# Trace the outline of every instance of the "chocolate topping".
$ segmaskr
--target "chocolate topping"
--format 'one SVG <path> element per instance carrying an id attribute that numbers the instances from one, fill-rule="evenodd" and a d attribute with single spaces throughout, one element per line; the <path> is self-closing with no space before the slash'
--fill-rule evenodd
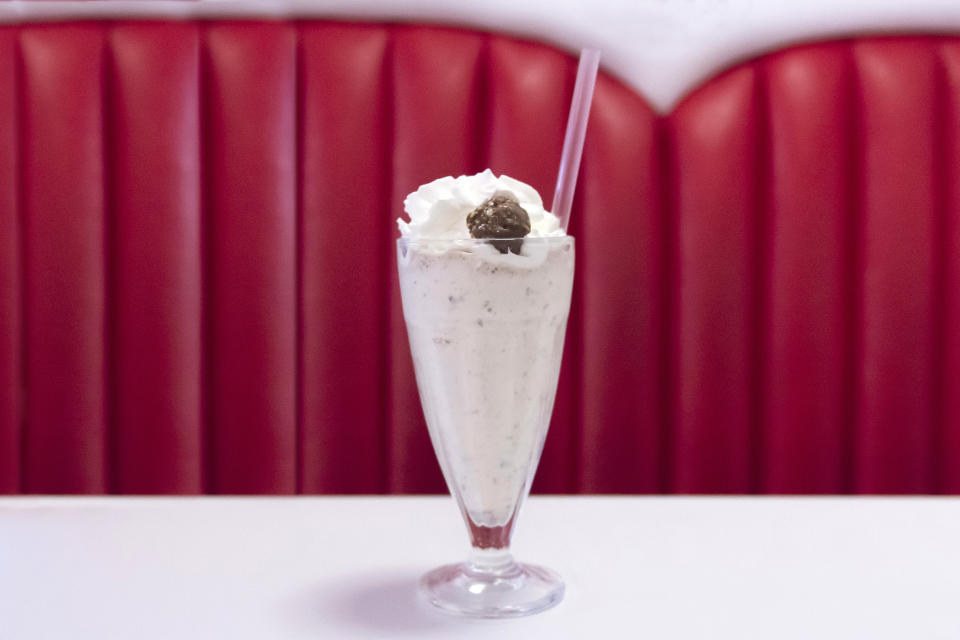
<path id="1" fill-rule="evenodd" d="M 471 237 L 478 238 L 506 239 L 506 240 L 490 242 L 502 253 L 512 252 L 519 255 L 523 242 L 522 238 L 531 232 L 531 223 L 527 213 L 511 195 L 496 194 L 468 214 L 466 221 Z"/>

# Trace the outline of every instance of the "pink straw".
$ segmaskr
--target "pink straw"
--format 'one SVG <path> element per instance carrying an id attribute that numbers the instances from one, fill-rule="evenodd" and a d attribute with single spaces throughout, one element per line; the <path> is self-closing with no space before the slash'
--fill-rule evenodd
<path id="1" fill-rule="evenodd" d="M 577 74 L 563 147 L 552 211 L 559 219 L 561 229 L 567 230 L 569 222 L 574 193 L 581 160 L 589 114 L 599 65 L 600 53 L 598 49 L 581 49 Z"/>

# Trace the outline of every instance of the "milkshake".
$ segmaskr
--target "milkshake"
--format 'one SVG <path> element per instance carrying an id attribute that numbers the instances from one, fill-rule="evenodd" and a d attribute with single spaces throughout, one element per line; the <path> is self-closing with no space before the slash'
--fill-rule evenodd
<path id="1" fill-rule="evenodd" d="M 447 177 L 425 185 L 406 198 L 405 209 L 411 220 L 399 220 L 398 266 L 403 308 L 422 406 L 433 445 L 451 494 L 455 497 L 470 530 L 474 556 L 470 565 L 446 568 L 445 580 L 456 580 L 452 573 L 493 571 L 502 579 L 513 577 L 529 586 L 539 578 L 527 570 L 546 571 L 514 564 L 508 550 L 515 514 L 529 490 L 544 442 L 555 396 L 572 287 L 574 263 L 573 239 L 561 230 L 556 217 L 544 210 L 539 194 L 528 185 L 505 176 L 497 177 L 488 170 L 475 176 Z M 560 599 L 563 584 L 550 573 L 554 588 L 549 596 Z"/>
<path id="2" fill-rule="evenodd" d="M 510 521 L 519 499 L 528 486 L 545 437 L 553 404 L 570 301 L 573 269 L 572 238 L 528 239 L 521 254 L 501 255 L 486 242 L 441 249 L 401 240 L 399 266 L 405 319 L 422 403 L 430 435 L 450 491 L 457 496 L 472 524 L 487 527 L 505 527 Z M 486 547 L 493 540 L 480 540 L 479 544 Z"/>

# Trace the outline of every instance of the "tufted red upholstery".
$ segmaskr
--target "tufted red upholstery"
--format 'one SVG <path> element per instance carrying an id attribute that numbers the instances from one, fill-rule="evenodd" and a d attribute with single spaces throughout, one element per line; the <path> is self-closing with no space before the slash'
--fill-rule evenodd
<path id="1" fill-rule="evenodd" d="M 323 493 L 443 491 L 443 485 L 422 423 L 398 301 L 392 244 L 403 195 L 432 177 L 494 168 L 551 193 L 574 72 L 572 57 L 541 45 L 457 29 L 307 22 L 83 23 L 0 27 L 0 197 L 0 492 L 102 493 Z M 666 117 L 657 117 L 638 96 L 608 76 L 599 80 L 573 221 L 579 245 L 576 288 L 557 405 L 535 490 L 557 492 L 663 492 L 960 493 L 960 151 L 960 40 L 927 37 L 857 40 L 798 47 L 743 64 L 705 84 Z"/>

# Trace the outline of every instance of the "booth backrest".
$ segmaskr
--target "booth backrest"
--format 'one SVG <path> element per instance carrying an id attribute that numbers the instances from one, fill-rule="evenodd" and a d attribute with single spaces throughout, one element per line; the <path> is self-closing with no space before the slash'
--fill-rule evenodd
<path id="1" fill-rule="evenodd" d="M 576 60 L 551 46 L 463 29 L 323 21 L 115 21 L 12 25 L 0 29 L 0 493 L 392 493 L 444 491 L 420 412 L 398 297 L 393 246 L 403 195 L 430 179 L 493 168 L 533 184 L 550 202 Z M 605 73 L 599 80 L 571 227 L 578 243 L 577 277 L 559 392 L 535 492 L 834 493 L 960 493 L 960 85 L 960 39 L 928 36 L 846 40 L 795 47 L 735 66 L 697 89 L 667 115 L 657 116 L 637 94 Z"/>

